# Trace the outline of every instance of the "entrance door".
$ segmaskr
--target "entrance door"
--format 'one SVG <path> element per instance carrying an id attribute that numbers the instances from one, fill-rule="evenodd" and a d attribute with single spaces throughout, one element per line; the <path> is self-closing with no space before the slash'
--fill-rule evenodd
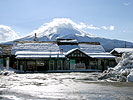
<path id="1" fill-rule="evenodd" d="M 103 72 L 105 69 L 104 61 L 101 62 L 102 70 Z"/>
<path id="2" fill-rule="evenodd" d="M 75 68 L 75 61 L 76 60 L 72 59 L 70 61 L 70 70 L 76 69 Z"/>
<path id="3" fill-rule="evenodd" d="M 63 70 L 62 65 L 62 60 L 58 60 L 57 63 L 57 70 Z"/>

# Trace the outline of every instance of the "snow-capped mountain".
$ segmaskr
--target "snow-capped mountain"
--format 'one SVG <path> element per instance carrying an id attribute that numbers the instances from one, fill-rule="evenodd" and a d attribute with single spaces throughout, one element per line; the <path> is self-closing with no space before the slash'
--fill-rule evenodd
<path id="1" fill-rule="evenodd" d="M 103 47 L 104 47 L 106 51 L 112 50 L 113 48 L 120 47 L 124 47 L 125 45 L 125 41 L 115 40 L 108 39 L 104 38 L 97 37 L 87 32 L 82 30 L 82 28 L 86 27 L 86 25 L 82 23 L 78 24 L 77 24 L 71 20 L 70 19 L 62 18 L 58 19 L 57 17 L 57 19 L 53 19 L 53 21 L 49 23 L 47 23 L 39 28 L 40 29 L 35 30 L 31 33 L 24 37 L 16 40 L 17 41 L 33 41 L 35 36 L 35 32 L 39 41 L 56 41 L 57 38 L 62 38 L 77 39 L 77 41 L 82 42 L 80 41 L 85 42 L 100 42 Z M 129 47 L 133 47 L 133 43 L 127 42 L 126 41 L 126 45 Z"/>
<path id="2" fill-rule="evenodd" d="M 66 38 L 64 37 L 68 38 L 83 37 L 94 37 L 93 35 L 89 34 L 89 33 L 82 30 L 79 28 L 83 25 L 79 24 L 77 24 L 72 21 L 72 20 L 64 18 L 60 18 L 62 19 L 54 19 L 52 22 L 48 23 L 47 23 L 39 28 L 40 29 L 35 30 L 27 36 L 19 40 L 32 40 L 34 38 L 34 34 L 36 33 L 39 40 L 40 41 L 46 41 L 48 40 L 53 41 L 57 39 L 58 38 Z"/>

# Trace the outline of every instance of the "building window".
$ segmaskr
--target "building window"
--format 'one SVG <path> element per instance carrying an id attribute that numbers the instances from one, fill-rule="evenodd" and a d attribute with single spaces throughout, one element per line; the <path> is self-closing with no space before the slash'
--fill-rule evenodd
<path id="1" fill-rule="evenodd" d="M 44 67 L 45 64 L 44 61 L 36 61 L 37 70 L 40 71 L 44 71 L 45 68 Z"/>
<path id="2" fill-rule="evenodd" d="M 50 60 L 49 63 L 49 70 L 54 70 L 54 60 Z"/>
<path id="3" fill-rule="evenodd" d="M 62 65 L 62 60 L 58 60 L 57 63 L 57 70 L 63 70 Z"/>
<path id="4" fill-rule="evenodd" d="M 35 68 L 35 61 L 27 61 L 27 69 L 30 70 L 34 70 Z"/>
<path id="5" fill-rule="evenodd" d="M 90 65 L 91 69 L 97 69 L 98 64 L 97 60 L 90 60 Z"/>
<path id="6" fill-rule="evenodd" d="M 20 70 L 26 70 L 26 61 L 20 61 Z"/>
<path id="7" fill-rule="evenodd" d="M 44 66 L 44 64 L 45 66 L 44 61 L 37 61 L 36 64 L 37 62 L 37 66 Z"/>

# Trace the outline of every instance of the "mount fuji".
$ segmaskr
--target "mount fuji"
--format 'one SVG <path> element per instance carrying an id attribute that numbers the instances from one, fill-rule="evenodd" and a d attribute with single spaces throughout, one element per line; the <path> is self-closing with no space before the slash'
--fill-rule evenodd
<path id="1" fill-rule="evenodd" d="M 69 19 L 63 18 L 59 18 L 61 19 L 55 18 L 57 19 L 53 19 L 53 21 L 49 23 L 47 23 L 44 25 L 43 25 L 38 29 L 33 31 L 32 33 L 28 34 L 28 35 L 14 41 L 33 41 L 35 36 L 35 32 L 36 34 L 39 42 L 40 41 L 56 41 L 57 38 L 61 38 L 66 39 L 64 38 L 71 39 L 75 39 L 79 42 L 100 42 L 100 43 L 104 48 L 107 51 L 109 51 L 113 49 L 114 48 L 118 48 L 125 47 L 125 41 L 118 40 L 114 40 L 98 37 L 95 36 L 81 29 L 86 27 L 86 25 L 82 23 L 78 24 L 77 24 L 71 20 Z M 131 48 L 132 46 L 133 48 L 133 43 L 129 42 L 126 42 L 127 47 Z"/>

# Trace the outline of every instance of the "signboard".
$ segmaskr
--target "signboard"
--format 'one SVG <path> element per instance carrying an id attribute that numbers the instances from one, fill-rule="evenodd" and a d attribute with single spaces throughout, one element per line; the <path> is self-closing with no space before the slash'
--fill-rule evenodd
<path id="1" fill-rule="evenodd" d="M 3 59 L 0 59 L 0 64 L 4 64 L 4 63 Z"/>

